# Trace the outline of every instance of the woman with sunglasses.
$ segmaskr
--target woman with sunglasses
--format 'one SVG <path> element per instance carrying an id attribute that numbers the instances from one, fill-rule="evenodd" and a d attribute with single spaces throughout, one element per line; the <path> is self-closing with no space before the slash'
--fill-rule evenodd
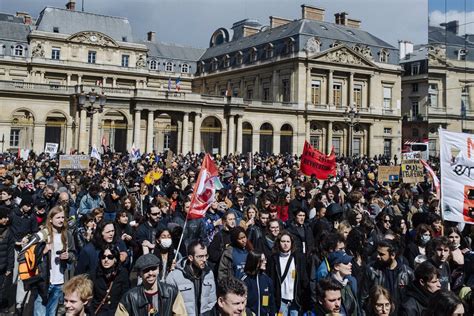
<path id="1" fill-rule="evenodd" d="M 120 262 L 120 254 L 117 248 L 111 245 L 106 245 L 99 253 L 99 260 L 97 272 L 93 280 L 94 284 L 94 296 L 92 302 L 92 309 L 95 316 L 105 316 L 114 315 L 120 299 L 123 295 L 130 287 L 127 269 L 122 266 Z"/>

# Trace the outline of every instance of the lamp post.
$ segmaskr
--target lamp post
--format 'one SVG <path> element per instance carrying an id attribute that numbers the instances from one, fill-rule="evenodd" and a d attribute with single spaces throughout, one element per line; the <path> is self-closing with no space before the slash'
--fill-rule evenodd
<path id="1" fill-rule="evenodd" d="M 353 104 L 349 106 L 348 105 L 344 112 L 344 121 L 348 124 L 349 128 L 349 154 L 351 158 L 353 155 L 353 132 L 354 126 L 358 125 L 360 118 L 359 110 L 358 109 L 356 105 Z"/>
<path id="2" fill-rule="evenodd" d="M 94 140 L 92 136 L 96 131 L 94 125 L 95 114 L 103 112 L 106 101 L 106 96 L 103 91 L 99 93 L 95 91 L 95 87 L 90 89 L 92 90 L 85 94 L 83 85 L 76 85 L 75 90 L 75 97 L 77 104 L 78 109 L 81 113 L 80 118 L 79 145 L 79 152 L 87 152 L 89 148 L 88 144 L 85 143 L 88 138 L 90 143 L 91 141 L 91 146 Z M 90 135 L 87 139 L 86 130 L 86 122 L 87 116 L 91 116 L 91 128 Z"/>

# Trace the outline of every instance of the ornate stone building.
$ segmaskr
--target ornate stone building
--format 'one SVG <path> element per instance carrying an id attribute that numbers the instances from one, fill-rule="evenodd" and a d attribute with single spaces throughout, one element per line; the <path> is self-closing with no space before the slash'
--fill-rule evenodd
<path id="1" fill-rule="evenodd" d="M 76 11 L 74 1 L 70 1 L 65 9 L 46 7 L 34 22 L 28 14 L 0 14 L 0 108 L 0 132 L 5 138 L 5 149 L 27 148 L 42 151 L 46 142 L 58 143 L 61 149 L 67 152 L 74 147 L 86 153 L 91 145 L 109 144 L 116 151 L 127 151 L 133 144 L 143 152 L 171 150 L 175 152 L 202 151 L 217 153 L 260 151 L 301 153 L 305 138 L 322 151 L 328 151 L 332 145 L 339 154 L 386 154 L 392 156 L 401 150 L 401 68 L 398 64 L 398 49 L 360 29 L 360 21 L 349 19 L 346 12 L 336 14 L 334 22 L 324 21 L 325 9 L 302 5 L 302 16 L 294 21 L 270 16 L 270 25 L 264 27 L 257 21 L 248 19 L 234 23 L 232 29 L 220 28 L 212 34 L 208 49 L 199 49 L 156 41 L 155 32 L 149 32 L 145 40 L 134 39 L 128 19 Z M 343 118 L 350 104 L 357 113 L 351 124 Z"/>

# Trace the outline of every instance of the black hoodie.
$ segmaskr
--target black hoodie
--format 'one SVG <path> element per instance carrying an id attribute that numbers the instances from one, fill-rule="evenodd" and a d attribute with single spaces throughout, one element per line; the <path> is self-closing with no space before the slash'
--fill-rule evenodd
<path id="1" fill-rule="evenodd" d="M 423 289 L 418 285 L 416 281 L 407 286 L 405 294 L 405 299 L 400 308 L 399 316 L 422 315 L 424 311 L 428 308 L 428 306 L 430 299 L 433 294 Z"/>

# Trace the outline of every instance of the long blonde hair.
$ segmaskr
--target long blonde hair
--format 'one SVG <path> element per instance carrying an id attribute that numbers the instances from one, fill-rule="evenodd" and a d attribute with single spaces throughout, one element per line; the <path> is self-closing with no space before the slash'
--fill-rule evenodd
<path id="1" fill-rule="evenodd" d="M 49 212 L 47 218 L 46 224 L 46 228 L 47 228 L 50 240 L 52 240 L 53 236 L 53 228 L 52 221 L 53 217 L 62 212 L 65 213 L 63 207 L 59 206 L 54 206 Z M 61 241 L 63 246 L 63 251 L 66 251 L 68 246 L 67 243 L 67 233 L 68 223 L 66 219 L 65 219 L 62 227 L 60 230 L 61 237 Z"/>

